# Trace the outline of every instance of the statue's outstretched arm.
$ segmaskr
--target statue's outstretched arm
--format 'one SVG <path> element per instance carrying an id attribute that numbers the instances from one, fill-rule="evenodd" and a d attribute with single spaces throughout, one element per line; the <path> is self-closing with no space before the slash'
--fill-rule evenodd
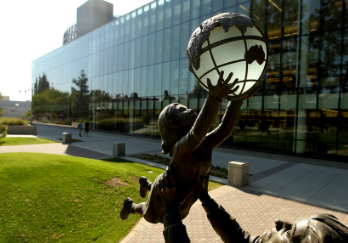
<path id="1" fill-rule="evenodd" d="M 231 98 L 228 104 L 220 125 L 206 136 L 207 142 L 210 146 L 213 149 L 217 147 L 226 139 L 233 134 L 233 130 L 238 120 L 238 115 L 241 107 L 243 103 L 243 100 L 248 98 L 255 94 L 259 89 L 258 85 L 257 87 L 251 89 L 245 94 L 237 99 Z"/>
<path id="2" fill-rule="evenodd" d="M 230 73 L 226 80 L 223 79 L 223 72 L 221 72 L 219 79 L 217 82 L 216 87 L 212 85 L 210 80 L 208 78 L 207 82 L 209 90 L 209 96 L 206 101 L 201 110 L 193 126 L 189 132 L 176 143 L 173 149 L 173 154 L 185 154 L 190 153 L 198 148 L 205 138 L 215 119 L 217 113 L 221 105 L 222 99 L 226 98 L 232 91 L 231 90 L 234 85 L 227 85 L 234 73 Z"/>

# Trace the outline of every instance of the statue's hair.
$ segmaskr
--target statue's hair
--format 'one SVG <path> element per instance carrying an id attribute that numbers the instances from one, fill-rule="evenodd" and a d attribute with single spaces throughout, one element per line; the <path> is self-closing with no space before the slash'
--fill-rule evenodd
<path id="1" fill-rule="evenodd" d="M 328 214 L 318 214 L 310 217 L 311 220 L 315 220 L 321 222 L 321 223 L 326 226 L 320 227 L 319 227 L 313 223 L 309 225 L 308 234 L 307 236 L 308 242 L 320 242 L 319 240 L 321 235 L 325 236 L 324 237 L 324 242 L 327 242 L 344 243 L 348 242 L 348 228 L 339 221 L 335 216 Z M 318 230 L 324 231 L 326 231 L 319 235 Z"/>
<path id="2" fill-rule="evenodd" d="M 159 129 L 161 137 L 162 143 L 162 154 L 166 154 L 169 153 L 171 149 L 174 145 L 186 132 L 184 134 L 182 129 L 176 129 L 171 125 L 171 121 L 176 119 L 176 114 L 175 110 L 177 105 L 180 105 L 177 103 L 174 103 L 167 105 L 161 112 L 158 119 Z"/>

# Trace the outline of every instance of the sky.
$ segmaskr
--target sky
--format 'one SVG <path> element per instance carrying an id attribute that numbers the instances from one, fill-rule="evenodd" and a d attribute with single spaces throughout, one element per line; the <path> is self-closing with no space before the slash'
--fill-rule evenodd
<path id="1" fill-rule="evenodd" d="M 0 93 L 4 96 L 10 96 L 10 100 L 17 101 L 24 101 L 31 100 L 31 62 L 36 59 L 62 46 L 64 32 L 72 25 L 76 23 L 76 9 L 88 0 L 8 0 L 2 2 L 0 10 L 0 21 L 2 34 L 0 40 Z M 120 0 L 106 0 L 114 5 L 114 15 L 123 15 L 151 1 L 152 0 L 132 0 L 128 1 Z"/>

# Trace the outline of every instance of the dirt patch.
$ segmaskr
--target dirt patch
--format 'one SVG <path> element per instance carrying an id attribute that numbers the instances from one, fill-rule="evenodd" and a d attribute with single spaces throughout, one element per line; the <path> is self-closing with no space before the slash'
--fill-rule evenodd
<path id="1" fill-rule="evenodd" d="M 115 178 L 117 177 L 113 178 L 112 178 L 105 182 L 105 184 L 109 185 L 109 186 L 114 188 L 117 187 L 123 187 L 128 186 L 128 183 L 119 178 Z"/>

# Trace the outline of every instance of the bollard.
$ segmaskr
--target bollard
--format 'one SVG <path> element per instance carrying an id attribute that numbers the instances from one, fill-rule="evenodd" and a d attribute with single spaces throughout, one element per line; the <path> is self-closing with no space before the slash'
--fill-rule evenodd
<path id="1" fill-rule="evenodd" d="M 71 143 L 72 141 L 72 135 L 71 133 L 63 132 L 62 135 L 62 144 L 64 144 Z"/>
<path id="2" fill-rule="evenodd" d="M 113 143 L 113 157 L 118 157 L 125 156 L 125 143 Z"/>
<path id="3" fill-rule="evenodd" d="M 229 162 L 228 175 L 228 184 L 234 186 L 241 187 L 249 184 L 249 163 L 245 162 L 243 162 L 231 161 L 233 162 Z"/>

